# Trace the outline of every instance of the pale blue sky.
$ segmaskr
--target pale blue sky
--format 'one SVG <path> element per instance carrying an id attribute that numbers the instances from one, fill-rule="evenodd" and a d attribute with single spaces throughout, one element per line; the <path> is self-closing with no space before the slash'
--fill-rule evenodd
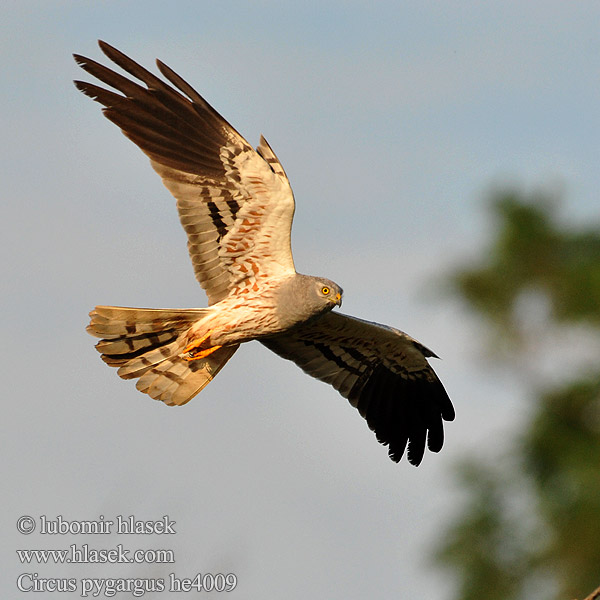
<path id="1" fill-rule="evenodd" d="M 3 233 L 3 368 L 4 372 L 3 467 L 5 486 L 0 594 L 13 597 L 20 567 L 13 550 L 23 547 L 66 547 L 75 542 L 110 548 L 123 539 L 21 537 L 13 524 L 22 513 L 84 519 L 133 513 L 147 519 L 168 514 L 180 524 L 176 538 L 167 542 L 176 552 L 176 566 L 38 567 L 39 576 L 160 577 L 172 571 L 181 577 L 215 570 L 234 570 L 240 581 L 233 598 L 410 598 L 449 599 L 452 584 L 429 566 L 425 557 L 458 497 L 450 467 L 459 456 L 502 445 L 527 409 L 521 386 L 508 374 L 493 373 L 480 360 L 476 324 L 454 303 L 430 290 L 458 260 L 476 257 L 488 226 L 480 200 L 491 184 L 508 178 L 530 189 L 538 185 L 562 185 L 567 199 L 564 214 L 576 220 L 598 219 L 600 107 L 600 9 L 596 2 L 175 2 L 5 2 L 1 28 Z M 336 393 L 253 343 L 242 349 L 203 393 L 183 409 L 168 409 L 142 395 L 101 363 L 84 329 L 89 309 L 100 303 L 162 307 L 205 305 L 204 295 L 195 282 L 172 201 L 140 152 L 100 115 L 99 107 L 76 91 L 70 80 L 85 77 L 70 58 L 73 51 L 101 60 L 97 39 L 102 37 L 151 69 L 157 56 L 181 74 L 254 145 L 263 132 L 283 162 L 298 200 L 292 242 L 299 271 L 331 277 L 345 288 L 344 312 L 398 326 L 435 350 L 445 360 L 434 363 L 457 407 L 457 421 L 447 427 L 447 444 L 440 455 L 427 455 L 420 469 L 392 464 L 357 413 Z M 166 545 L 155 538 L 135 542 L 148 547 Z"/>

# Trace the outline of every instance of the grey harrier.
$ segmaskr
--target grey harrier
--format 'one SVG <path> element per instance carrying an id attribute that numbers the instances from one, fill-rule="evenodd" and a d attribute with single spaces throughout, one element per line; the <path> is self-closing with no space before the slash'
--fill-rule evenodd
<path id="1" fill-rule="evenodd" d="M 342 303 L 342 288 L 328 279 L 298 274 L 294 267 L 290 243 L 294 198 L 285 170 L 263 137 L 256 150 L 193 89 L 164 63 L 157 61 L 158 69 L 171 85 L 160 79 L 111 46 L 100 41 L 102 51 L 138 83 L 84 56 L 74 55 L 78 65 L 117 92 L 76 80 L 77 88 L 104 106 L 103 113 L 150 158 L 151 164 L 177 202 L 179 217 L 188 237 L 188 247 L 197 280 L 207 293 L 209 307 L 173 310 L 97 306 L 92 312 L 88 332 L 102 340 L 96 346 L 106 364 L 117 367 L 119 377 L 137 379 L 137 389 L 168 405 L 183 405 L 201 391 L 245 341 L 257 340 L 282 357 L 293 361 L 310 375 L 331 385 L 361 413 L 381 444 L 388 445 L 390 458 L 398 463 L 407 447 L 408 462 L 419 465 L 426 447 L 437 453 L 443 445 L 443 421 L 453 421 L 454 409 L 446 391 L 426 359 L 436 355 L 400 330 L 331 311 Z"/>

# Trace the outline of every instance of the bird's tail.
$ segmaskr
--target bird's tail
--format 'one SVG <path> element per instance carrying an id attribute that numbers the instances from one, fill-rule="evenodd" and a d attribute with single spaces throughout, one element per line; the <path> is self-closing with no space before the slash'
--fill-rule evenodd
<path id="1" fill-rule="evenodd" d="M 216 375 L 237 349 L 239 345 L 227 346 L 219 349 L 204 358 L 190 361 L 184 359 L 183 350 L 187 343 L 187 333 L 192 325 L 209 314 L 210 309 L 188 309 L 170 310 L 98 306 L 90 313 L 91 321 L 86 330 L 93 336 L 103 339 L 95 346 L 107 364 L 118 368 L 117 374 L 124 379 L 138 378 L 137 389 L 168 405 L 181 405 L 186 403 L 203 389 Z"/>

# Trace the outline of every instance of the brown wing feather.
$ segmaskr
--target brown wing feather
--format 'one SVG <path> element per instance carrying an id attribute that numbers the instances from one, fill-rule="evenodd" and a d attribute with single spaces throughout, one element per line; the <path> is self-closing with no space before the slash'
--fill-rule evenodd
<path id="1" fill-rule="evenodd" d="M 176 199 L 181 222 L 188 236 L 188 248 L 197 279 L 206 291 L 211 304 L 245 288 L 260 286 L 266 279 L 294 271 L 290 242 L 291 226 L 294 210 L 293 195 L 284 170 L 263 137 L 258 152 L 184 80 L 162 62 L 156 61 L 161 72 L 174 88 L 108 44 L 99 41 L 102 50 L 113 62 L 145 85 L 135 82 L 90 59 L 75 54 L 76 62 L 87 72 L 120 93 L 116 93 L 90 83 L 75 81 L 77 88 L 104 106 L 103 113 L 149 156 L 152 165 Z"/>

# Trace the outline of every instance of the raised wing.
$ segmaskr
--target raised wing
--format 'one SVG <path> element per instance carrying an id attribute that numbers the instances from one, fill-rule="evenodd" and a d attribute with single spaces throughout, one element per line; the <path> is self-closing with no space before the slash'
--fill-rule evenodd
<path id="1" fill-rule="evenodd" d="M 118 126 L 151 160 L 152 165 L 176 199 L 181 222 L 188 236 L 188 248 L 197 279 L 206 291 L 210 305 L 233 293 L 242 293 L 249 289 L 259 290 L 262 281 L 294 271 L 290 240 L 295 201 L 287 177 L 274 152 L 262 137 L 257 151 L 190 86 L 167 66 L 157 60 L 158 69 L 174 87 L 166 83 L 105 42 L 99 41 L 102 51 L 116 64 L 145 85 L 141 85 L 88 58 L 74 54 L 77 62 L 83 69 L 120 93 L 116 93 L 90 83 L 75 81 L 77 88 L 103 105 L 104 115 Z"/>
<path id="2" fill-rule="evenodd" d="M 293 361 L 310 375 L 331 385 L 357 409 L 376 435 L 378 442 L 389 446 L 389 457 L 398 463 L 408 446 L 407 456 L 410 463 L 418 467 L 423 457 L 426 444 L 431 451 L 438 452 L 442 447 L 444 438 L 443 421 L 452 421 L 455 415 L 453 406 L 442 384 L 425 358 L 436 357 L 433 353 L 407 335 L 393 328 L 358 319 L 335 312 L 329 312 L 317 320 L 301 326 L 291 333 L 261 340 L 264 345 L 282 357 Z"/>

